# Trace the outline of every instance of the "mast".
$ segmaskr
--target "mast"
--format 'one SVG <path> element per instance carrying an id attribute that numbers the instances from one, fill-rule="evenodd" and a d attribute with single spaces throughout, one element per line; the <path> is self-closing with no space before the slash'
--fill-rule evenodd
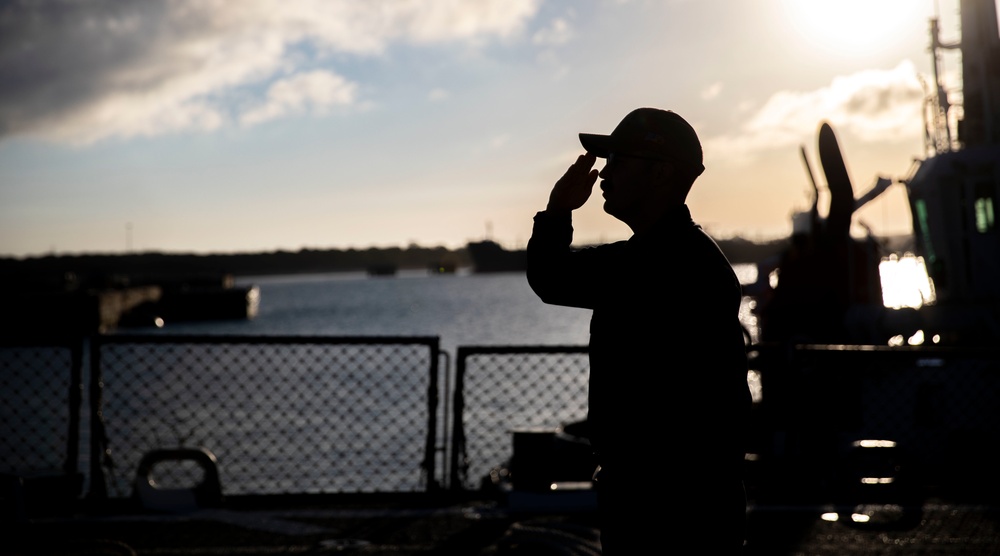
<path id="1" fill-rule="evenodd" d="M 961 42 L 947 43 L 941 42 L 939 21 L 936 16 L 930 20 L 930 32 L 934 89 L 928 100 L 925 117 L 927 128 L 925 139 L 927 150 L 934 154 L 980 145 L 1000 144 L 1000 33 L 998 29 L 996 0 L 960 0 Z M 952 107 L 940 76 L 941 50 L 957 50 L 961 52 L 962 75 L 961 114 L 957 124 L 957 141 L 952 135 L 949 113 Z"/>
<path id="2" fill-rule="evenodd" d="M 940 78 L 941 50 L 956 49 L 960 47 L 959 43 L 944 44 L 940 39 L 940 27 L 938 17 L 930 19 L 930 50 L 932 55 L 933 85 L 934 89 L 929 98 L 926 106 L 927 130 L 925 136 L 926 150 L 933 154 L 952 151 L 953 143 L 949 121 L 949 112 L 951 107 L 947 93 Z"/>

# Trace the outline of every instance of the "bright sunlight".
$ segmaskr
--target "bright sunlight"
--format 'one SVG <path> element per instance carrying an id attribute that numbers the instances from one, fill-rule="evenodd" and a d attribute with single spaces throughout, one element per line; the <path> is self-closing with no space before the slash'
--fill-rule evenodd
<path id="1" fill-rule="evenodd" d="M 831 52 L 849 56 L 861 55 L 874 49 L 878 49 L 891 42 L 905 30 L 912 28 L 920 10 L 915 10 L 918 0 L 838 0 L 834 2 L 811 0 L 780 0 L 783 15 L 796 33 L 809 43 Z M 930 5 L 931 0 L 919 0 Z"/>
<path id="2" fill-rule="evenodd" d="M 918 308 L 925 304 L 934 303 L 935 297 L 932 284 L 929 279 L 923 258 L 907 254 L 902 257 L 894 255 L 882 260 L 879 268 L 883 293 L 883 300 L 884 306 L 896 309 L 907 307 Z"/>

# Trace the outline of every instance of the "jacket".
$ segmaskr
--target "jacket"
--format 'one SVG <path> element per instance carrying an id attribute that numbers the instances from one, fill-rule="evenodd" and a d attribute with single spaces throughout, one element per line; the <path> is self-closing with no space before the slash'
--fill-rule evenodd
<path id="1" fill-rule="evenodd" d="M 672 466 L 684 473 L 740 476 L 746 449 L 747 427 L 752 403 L 747 382 L 746 342 L 739 316 L 742 294 L 738 278 L 716 242 L 692 219 L 687 205 L 672 208 L 651 230 L 624 241 L 577 249 L 571 247 L 573 232 L 570 213 L 537 212 L 527 250 L 527 279 L 534 292 L 546 303 L 592 310 L 589 344 L 590 369 L 588 421 L 591 443 L 601 466 L 659 466 L 663 449 L 684 451 Z"/>

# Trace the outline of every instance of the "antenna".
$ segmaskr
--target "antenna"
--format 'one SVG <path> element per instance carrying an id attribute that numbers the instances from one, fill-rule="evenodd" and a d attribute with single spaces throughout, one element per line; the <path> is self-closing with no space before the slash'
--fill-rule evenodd
<path id="1" fill-rule="evenodd" d="M 813 190 L 813 200 L 810 212 L 810 225 L 812 230 L 818 230 L 819 220 L 818 208 L 819 196 L 818 186 L 804 145 L 800 145 L 800 153 Z"/>
<path id="2" fill-rule="evenodd" d="M 926 110 L 931 113 L 927 133 L 930 137 L 928 146 L 936 153 L 952 151 L 952 141 L 949 117 L 950 104 L 947 97 L 947 93 L 940 79 L 941 49 L 959 49 L 958 43 L 948 44 L 942 43 L 940 39 L 940 29 L 938 17 L 930 19 L 930 31 L 933 78 L 933 89 L 927 99 Z"/>
<path id="3" fill-rule="evenodd" d="M 801 155 L 805 168 L 814 192 L 814 198 L 818 193 L 818 187 L 808 157 L 805 146 L 800 144 L 800 151 Z"/>

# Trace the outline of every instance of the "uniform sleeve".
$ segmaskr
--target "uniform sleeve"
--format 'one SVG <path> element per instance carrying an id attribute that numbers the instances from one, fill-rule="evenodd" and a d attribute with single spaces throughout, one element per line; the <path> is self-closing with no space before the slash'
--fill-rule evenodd
<path id="1" fill-rule="evenodd" d="M 527 246 L 527 280 L 532 289 L 545 303 L 572 307 L 594 309 L 600 290 L 597 286 L 606 267 L 606 246 L 578 249 L 571 248 L 573 233 L 571 213 L 563 213 L 542 211 L 535 215 L 532 234 Z"/>

